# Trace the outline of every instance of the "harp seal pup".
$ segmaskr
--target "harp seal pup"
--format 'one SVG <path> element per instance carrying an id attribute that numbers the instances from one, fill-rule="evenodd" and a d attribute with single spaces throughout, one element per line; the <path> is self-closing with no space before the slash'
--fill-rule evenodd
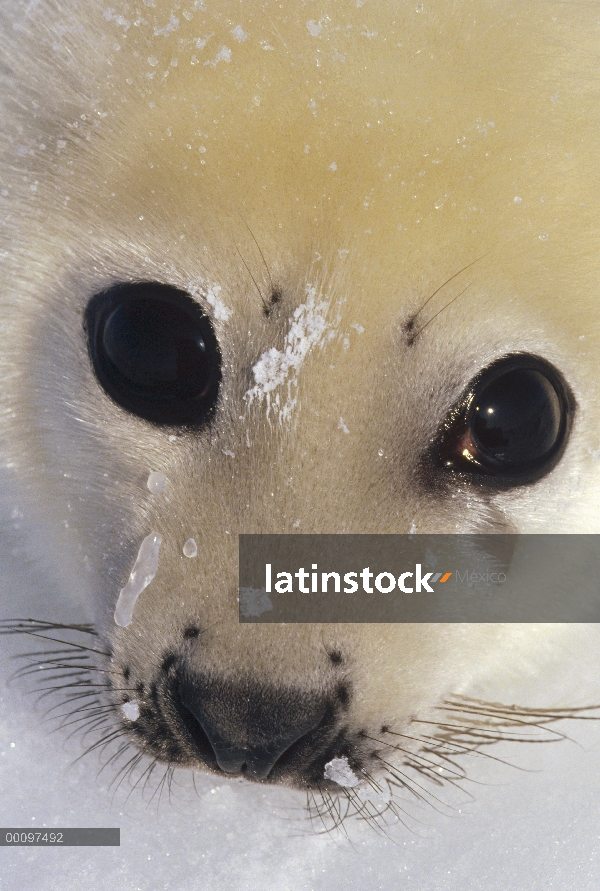
<path id="1" fill-rule="evenodd" d="M 42 1 L 25 5 L 2 4 L 2 42 L 0 424 L 4 473 L 27 536 L 29 555 L 61 582 L 65 621 L 75 603 L 89 608 L 114 680 L 106 698 L 136 746 L 158 760 L 310 788 L 349 788 L 360 769 L 377 779 L 423 745 L 409 722 L 432 713 L 446 695 L 500 690 L 506 701 L 580 644 L 582 627 L 509 625 L 281 626 L 237 624 L 237 537 L 239 533 L 600 532 L 598 234 L 600 88 L 597 75 L 597 13 L 589 3 L 406 2 L 204 3 Z M 450 461 L 433 460 L 432 451 L 453 423 L 463 394 L 490 369 L 532 358 L 553 392 L 555 431 L 549 445 L 528 432 L 532 471 L 507 479 L 477 473 L 462 457 L 479 458 L 467 429 Z M 161 537 L 156 573 L 122 626 L 114 622 L 115 605 L 146 537 Z"/>

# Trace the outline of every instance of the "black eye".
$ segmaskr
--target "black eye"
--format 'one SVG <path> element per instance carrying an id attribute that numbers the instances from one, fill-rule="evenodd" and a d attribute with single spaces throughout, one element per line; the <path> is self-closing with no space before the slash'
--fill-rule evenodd
<path id="1" fill-rule="evenodd" d="M 558 371 L 545 360 L 527 354 L 514 354 L 495 362 L 476 377 L 446 419 L 433 449 L 435 462 L 443 468 L 488 478 L 501 485 L 512 486 L 535 481 L 552 469 L 560 458 L 569 434 L 576 401 L 568 386 Z"/>
<path id="2" fill-rule="evenodd" d="M 111 398 L 126 410 L 156 424 L 198 427 L 207 421 L 216 404 L 221 376 L 221 358 L 216 338 L 210 321 L 201 308 L 188 294 L 176 288 L 155 282 L 136 282 L 119 284 L 93 297 L 86 310 L 85 323 L 92 366 L 99 382 Z"/>

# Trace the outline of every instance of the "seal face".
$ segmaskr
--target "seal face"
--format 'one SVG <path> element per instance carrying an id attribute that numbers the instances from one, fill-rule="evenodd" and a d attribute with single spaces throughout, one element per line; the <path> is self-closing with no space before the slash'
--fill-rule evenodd
<path id="1" fill-rule="evenodd" d="M 63 0 L 59 3 L 3 4 L 1 16 L 0 251 L 0 471 L 16 494 L 6 522 L 26 534 L 25 551 L 58 580 L 65 614 L 15 629 L 85 635 L 85 681 L 105 683 L 94 720 L 118 722 L 114 738 L 153 759 L 329 793 L 335 789 L 356 804 L 404 785 L 406 771 L 438 778 L 453 739 L 461 752 L 474 740 L 500 738 L 503 728 L 541 717 L 496 704 L 516 700 L 550 661 L 577 651 L 577 628 L 497 625 L 241 625 L 238 621 L 238 535 L 245 533 L 600 533 L 598 244 L 600 88 L 597 73 L 597 15 L 591 4 L 502 3 L 474 0 L 447 3 L 314 1 L 309 9 L 287 0 L 268 10 L 262 0 L 171 6 L 121 3 L 106 11 L 90 0 Z M 484 707 L 465 697 L 475 688 L 497 705 Z M 86 612 L 90 623 L 71 626 L 74 605 Z"/>

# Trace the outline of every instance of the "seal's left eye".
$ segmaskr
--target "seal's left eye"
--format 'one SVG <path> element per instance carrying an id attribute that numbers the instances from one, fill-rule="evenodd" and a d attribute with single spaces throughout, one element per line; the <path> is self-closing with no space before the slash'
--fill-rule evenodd
<path id="1" fill-rule="evenodd" d="M 534 461 L 542 461 L 555 449 L 561 430 L 561 402 L 559 394 L 549 378 L 534 368 L 521 368 L 507 371 L 476 393 L 471 407 L 470 428 L 474 449 L 483 461 L 509 467 L 513 470 L 527 465 Z"/>
<path id="2" fill-rule="evenodd" d="M 156 424 L 198 427 L 206 422 L 215 407 L 221 375 L 220 353 L 210 320 L 190 295 L 176 288 L 156 282 L 137 282 L 119 284 L 95 296 L 88 305 L 85 320 L 92 366 L 99 382 L 111 398 L 126 410 Z"/>
<path id="3" fill-rule="evenodd" d="M 534 481 L 550 471 L 562 454 L 570 430 L 575 402 L 570 390 L 559 372 L 549 363 L 538 357 L 525 354 L 513 354 L 495 362 L 476 377 L 446 419 L 434 447 L 435 462 L 446 470 L 462 472 L 480 480 L 512 486 Z"/>

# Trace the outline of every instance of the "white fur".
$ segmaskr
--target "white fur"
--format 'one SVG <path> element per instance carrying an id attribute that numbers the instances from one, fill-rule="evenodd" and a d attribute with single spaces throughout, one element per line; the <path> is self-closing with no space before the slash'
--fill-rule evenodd
<path id="1" fill-rule="evenodd" d="M 598 15 L 592 3 L 435 2 L 283 3 L 268 10 L 263 1 L 165 4 L 46 1 L 2 6 L 2 60 L 0 357 L 2 461 L 26 525 L 30 554 L 61 576 L 66 605 L 84 599 L 114 650 L 114 664 L 147 679 L 190 621 L 211 628 L 209 644 L 192 658 L 203 671 L 311 688 L 320 685 L 324 647 L 342 650 L 354 691 L 349 721 L 356 727 L 405 726 L 447 694 L 497 687 L 511 695 L 549 660 L 573 647 L 581 628 L 538 626 L 238 626 L 236 611 L 237 535 L 242 532 L 600 532 L 600 375 L 598 242 L 600 90 L 597 71 Z M 200 435 L 162 431 L 124 412 L 101 391 L 90 366 L 81 318 L 88 299 L 114 281 L 164 281 L 191 292 L 211 316 L 223 355 L 223 384 L 214 427 Z M 446 494 L 427 493 L 415 483 L 415 464 L 460 393 L 481 369 L 513 350 L 540 354 L 562 371 L 579 406 L 568 446 L 557 468 L 537 483 L 488 497 L 459 483 Z M 160 565 L 126 629 L 116 629 L 111 616 L 142 541 L 153 529 L 163 536 Z M 418 321 L 428 327 L 410 348 L 401 328 L 431 297 Z M 148 493 L 148 473 L 162 472 L 170 483 L 162 495 Z M 267 320 L 262 309 L 274 283 L 283 298 Z M 182 545 L 193 536 L 199 558 L 184 559 Z"/>

